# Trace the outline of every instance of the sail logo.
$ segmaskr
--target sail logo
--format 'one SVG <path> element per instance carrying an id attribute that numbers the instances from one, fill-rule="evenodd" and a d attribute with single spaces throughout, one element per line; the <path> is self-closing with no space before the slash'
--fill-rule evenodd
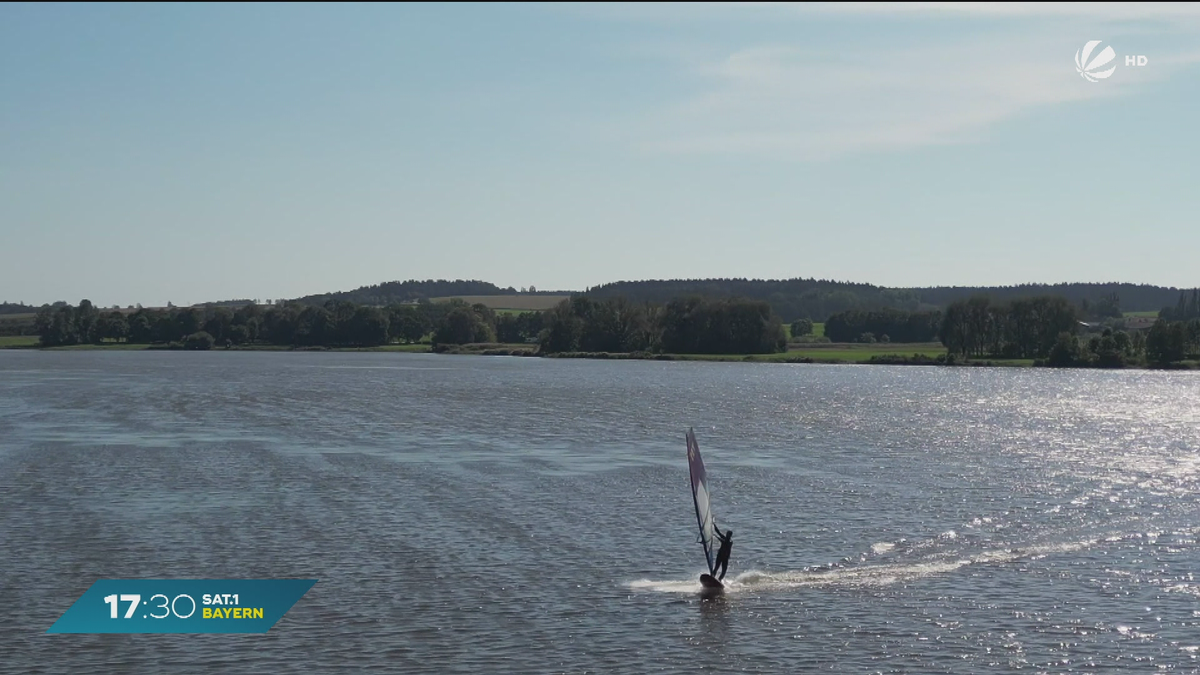
<path id="1" fill-rule="evenodd" d="M 1107 46 L 1092 58 L 1092 53 L 1101 42 L 1100 40 L 1091 40 L 1086 43 L 1082 49 L 1077 51 L 1075 57 L 1075 63 L 1077 71 L 1083 78 L 1090 82 L 1096 82 L 1112 75 L 1116 68 L 1115 64 L 1104 70 L 1099 70 L 1117 57 L 1111 45 Z"/>

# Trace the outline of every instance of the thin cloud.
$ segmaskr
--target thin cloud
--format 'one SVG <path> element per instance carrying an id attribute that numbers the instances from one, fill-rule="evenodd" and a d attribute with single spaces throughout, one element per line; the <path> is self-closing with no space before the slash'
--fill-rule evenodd
<path id="1" fill-rule="evenodd" d="M 550 4 L 554 10 L 598 19 L 663 22 L 699 20 L 731 20 L 786 16 L 811 16 L 815 14 L 952 16 L 990 18 L 1057 17 L 1109 21 L 1200 19 L 1200 4 L 1164 2 L 1098 3 L 1072 2 L 825 2 L 675 2 L 671 3 L 620 3 Z"/>
<path id="2" fill-rule="evenodd" d="M 889 150 L 978 141 L 995 124 L 1053 105 L 1128 94 L 1144 84 L 1165 79 L 1181 68 L 1200 62 L 1196 52 L 1153 54 L 1150 68 L 1119 68 L 1111 79 L 1091 83 L 1078 76 L 1072 57 L 1081 44 L 1058 33 L 1025 31 L 1018 34 L 974 38 L 969 41 L 929 44 L 885 51 L 868 45 L 840 48 L 836 54 L 790 45 L 765 45 L 739 50 L 722 59 L 694 65 L 694 73 L 702 76 L 707 85 L 700 93 L 665 112 L 654 122 L 654 139 L 644 145 L 654 151 L 674 153 L 736 153 L 788 159 L 823 160 L 854 152 Z"/>
<path id="3" fill-rule="evenodd" d="M 825 159 L 851 153 L 980 141 L 998 124 L 1059 105 L 1131 94 L 1150 83 L 1162 81 L 1200 62 L 1193 47 L 1200 32 L 1200 3 L 1073 3 L 1067 2 L 951 3 L 784 3 L 698 3 L 593 4 L 563 8 L 597 19 L 656 23 L 668 30 L 696 24 L 727 23 L 733 36 L 761 23 L 787 27 L 791 21 L 810 37 L 821 19 L 839 16 L 844 31 L 847 19 L 864 21 L 864 35 L 886 35 L 887 45 L 852 39 L 831 47 L 819 39 L 791 44 L 747 44 L 714 55 L 712 39 L 684 44 L 660 41 L 658 47 L 639 47 L 640 54 L 676 67 L 681 82 L 697 87 L 693 95 L 653 114 L 636 131 L 639 147 L 655 152 L 740 154 L 802 160 Z M 1110 40 L 1119 55 L 1148 54 L 1148 68 L 1124 68 L 1122 57 L 1112 78 L 1090 83 L 1076 73 L 1074 53 L 1090 39 Z M 901 27 L 939 27 L 939 32 L 920 31 L 922 43 L 896 46 L 911 30 L 879 31 L 892 22 Z"/>
<path id="4" fill-rule="evenodd" d="M 893 14 L 948 14 L 987 17 L 1074 17 L 1098 20 L 1137 20 L 1200 17 L 1200 5 L 1192 3 L 1152 2 L 1137 3 L 1029 2 L 904 2 L 786 3 L 752 2 L 744 3 L 717 3 L 728 8 L 782 9 L 800 13 Z"/>

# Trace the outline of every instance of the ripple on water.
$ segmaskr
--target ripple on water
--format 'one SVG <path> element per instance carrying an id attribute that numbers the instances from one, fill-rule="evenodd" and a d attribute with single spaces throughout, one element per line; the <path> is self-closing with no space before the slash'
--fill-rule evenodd
<path id="1" fill-rule="evenodd" d="M 1186 373 L 1121 373 L 463 358 L 403 354 L 107 353 L 35 352 L 0 360 L 0 592 L 25 613 L 0 613 L 0 672 L 296 671 L 458 672 L 686 672 L 702 664 L 721 672 L 1089 672 L 1149 667 L 1186 672 L 1196 669 L 1197 567 L 1200 381 Z M 321 580 L 268 634 L 259 636 L 48 636 L 43 631 L 98 577 L 301 577 Z M 694 425 L 704 452 L 718 521 L 739 531 L 725 594 L 703 595 L 681 434 Z"/>

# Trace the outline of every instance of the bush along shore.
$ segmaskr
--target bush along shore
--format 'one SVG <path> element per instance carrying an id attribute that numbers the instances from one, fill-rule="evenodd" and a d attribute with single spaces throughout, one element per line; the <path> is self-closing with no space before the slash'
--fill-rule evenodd
<path id="1" fill-rule="evenodd" d="M 731 298 L 679 297 L 664 304 L 634 303 L 620 297 L 601 300 L 576 295 L 545 311 L 498 313 L 481 303 L 422 301 L 378 307 L 330 299 L 322 305 L 282 304 L 103 311 L 84 300 L 77 307 L 62 303 L 40 307 L 34 319 L 38 343 L 29 336 L 6 337 L 8 347 L 115 348 L 180 350 L 245 349 L 399 351 L 567 358 L 739 361 L 794 363 L 860 363 L 889 365 L 1018 366 L 1073 368 L 1200 368 L 1200 292 L 1182 293 L 1176 306 L 1165 308 L 1151 326 L 1127 327 L 1115 297 L 1082 309 L 1055 295 L 996 302 L 985 296 L 952 303 L 944 311 L 852 310 L 825 317 L 822 335 L 815 335 L 812 318 L 798 318 L 786 329 L 766 301 Z"/>

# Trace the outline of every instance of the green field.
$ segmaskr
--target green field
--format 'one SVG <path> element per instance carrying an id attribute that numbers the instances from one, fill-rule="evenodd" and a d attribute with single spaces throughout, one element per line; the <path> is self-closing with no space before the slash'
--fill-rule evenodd
<path id="1" fill-rule="evenodd" d="M 663 355 L 663 358 L 678 360 L 755 362 L 782 363 L 804 359 L 827 363 L 865 363 L 875 356 L 890 355 L 907 356 L 920 355 L 933 358 L 946 353 L 945 347 L 938 343 L 877 343 L 873 344 L 815 343 L 794 345 L 787 352 L 755 355 L 731 354 L 679 354 Z M 523 352 L 535 350 L 537 345 L 523 344 L 480 344 L 455 347 L 450 353 L 475 354 L 490 352 Z M 427 353 L 431 351 L 431 344 L 398 344 L 361 348 L 331 348 L 327 351 L 369 351 Z M 99 345 L 76 345 L 50 348 L 54 350 L 148 350 L 150 344 L 106 343 Z M 39 339 L 35 336 L 0 336 L 0 348 L 36 347 Z M 294 348 L 280 345 L 235 346 L 235 350 L 287 351 Z M 991 360 L 994 365 L 1031 366 L 1032 360 Z M 225 351 L 218 346 L 211 351 Z M 613 357 L 628 358 L 627 354 Z"/>
<path id="2" fill-rule="evenodd" d="M 897 356 L 910 357 L 917 355 L 934 358 L 946 353 L 945 347 L 936 343 L 901 343 L 878 345 L 843 344 L 809 345 L 798 346 L 784 353 L 749 355 L 725 354 L 716 355 L 700 354 L 678 354 L 666 356 L 673 360 L 719 361 L 774 363 L 785 363 L 808 359 L 818 363 L 868 364 L 873 356 Z M 994 366 L 1032 367 L 1033 359 L 982 359 L 974 362 Z"/>
<path id="3" fill-rule="evenodd" d="M 616 359 L 643 358 L 659 360 L 678 360 L 755 362 L 772 363 L 803 362 L 807 359 L 817 362 L 830 363 L 866 363 L 873 357 L 886 355 L 912 357 L 916 354 L 933 359 L 945 353 L 946 349 L 938 343 L 892 344 L 826 344 L 798 345 L 786 352 L 767 354 L 664 354 L 658 355 L 636 354 L 603 354 L 578 352 L 551 356 L 582 358 Z"/>
<path id="4" fill-rule="evenodd" d="M 677 354 L 665 355 L 666 358 L 682 360 L 784 362 L 806 358 L 826 362 L 862 363 L 877 355 L 897 355 L 910 356 L 918 354 L 934 358 L 947 352 L 945 347 L 938 343 L 844 344 L 823 343 L 825 344 L 796 345 L 787 352 L 768 354 L 747 355 L 741 354 Z M 523 344 L 472 344 L 453 348 L 451 352 L 462 354 L 477 354 L 488 350 L 501 349 L 525 351 L 535 349 L 537 345 Z M 363 349 L 371 351 L 429 352 L 431 347 L 426 344 L 410 345 L 393 345 Z"/>
<path id="5" fill-rule="evenodd" d="M 0 336 L 0 348 L 8 348 L 29 347 L 36 346 L 39 342 L 39 336 Z"/>
<path id="6" fill-rule="evenodd" d="M 893 355 L 910 356 L 917 354 L 933 358 L 946 353 L 945 347 L 938 343 L 887 343 L 879 344 L 816 343 L 812 344 L 792 344 L 788 351 L 779 353 L 746 355 L 732 354 L 671 354 L 670 358 L 682 360 L 786 362 L 805 358 L 820 362 L 863 363 L 878 355 Z"/>
<path id="7" fill-rule="evenodd" d="M 105 342 L 100 344 L 79 344 L 45 348 L 50 351 L 103 350 L 165 350 L 165 345 L 157 344 Z M 427 353 L 431 351 L 431 345 L 420 343 L 418 344 L 393 344 L 371 347 L 332 347 L 325 349 L 311 349 L 311 351 L 373 351 Z M 0 336 L 0 348 L 36 347 L 38 343 L 38 336 L 20 336 L 12 337 Z M 234 346 L 231 351 L 310 351 L 303 348 L 298 349 L 289 345 L 254 344 Z M 224 347 L 214 346 L 210 351 L 227 351 Z"/>
<path id="8" fill-rule="evenodd" d="M 52 350 L 92 350 L 101 349 L 134 350 L 148 349 L 148 345 L 110 342 L 99 344 L 90 344 L 74 345 L 45 348 Z M 0 336 L 0 348 L 30 348 L 39 346 L 39 336 Z"/>
<path id="9" fill-rule="evenodd" d="M 394 352 L 417 353 L 427 353 L 431 351 L 431 345 L 424 343 L 417 343 L 415 344 L 393 344 L 371 347 L 336 347 L 328 349 L 331 351 L 373 351 Z"/>
<path id="10" fill-rule="evenodd" d="M 129 350 L 147 350 L 151 345 L 140 343 L 108 342 L 97 344 L 81 344 L 43 348 L 49 351 L 99 350 L 114 350 L 118 351 Z"/>
<path id="11" fill-rule="evenodd" d="M 794 345 L 785 355 L 779 355 L 780 358 L 799 356 L 820 360 L 832 360 L 852 362 L 868 361 L 875 355 L 894 355 L 911 356 L 915 354 L 933 357 L 946 353 L 946 348 L 939 343 L 884 343 L 864 344 L 827 343 L 819 344 Z"/>
<path id="12" fill-rule="evenodd" d="M 1124 312 L 1124 317 L 1139 318 L 1154 318 L 1158 316 L 1159 312 L 1157 311 L 1140 311 L 1136 312 Z"/>
<path id="13" fill-rule="evenodd" d="M 482 304 L 494 310 L 537 311 L 550 309 L 562 301 L 569 298 L 569 295 L 495 295 L 493 296 L 451 296 L 431 298 L 432 302 L 442 302 L 454 299 L 459 299 L 470 304 Z"/>

